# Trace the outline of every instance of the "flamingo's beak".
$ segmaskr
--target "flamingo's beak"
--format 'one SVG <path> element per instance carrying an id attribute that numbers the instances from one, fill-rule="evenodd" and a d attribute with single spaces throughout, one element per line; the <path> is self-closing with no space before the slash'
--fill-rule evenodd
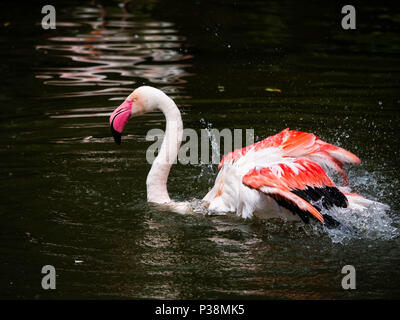
<path id="1" fill-rule="evenodd" d="M 110 128 L 116 144 L 120 145 L 121 143 L 121 135 L 124 128 L 131 116 L 132 110 L 132 101 L 125 100 L 117 109 L 114 110 L 114 111 L 111 115 L 109 120 L 110 124 Z"/>

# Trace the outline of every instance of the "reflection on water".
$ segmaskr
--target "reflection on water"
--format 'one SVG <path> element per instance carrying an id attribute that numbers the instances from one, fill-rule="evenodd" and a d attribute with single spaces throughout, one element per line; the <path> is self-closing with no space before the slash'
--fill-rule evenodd
<path id="1" fill-rule="evenodd" d="M 71 60 L 75 63 L 66 63 L 61 67 L 52 67 L 40 68 L 35 77 L 43 80 L 45 85 L 60 86 L 95 86 L 95 89 L 69 92 L 56 95 L 56 97 L 78 97 L 98 95 L 106 95 L 111 96 L 110 100 L 119 100 L 124 98 L 131 92 L 134 87 L 144 83 L 160 87 L 167 92 L 177 95 L 181 94 L 181 85 L 185 83 L 184 78 L 190 75 L 187 70 L 192 65 L 182 62 L 191 58 L 183 47 L 186 38 L 179 35 L 173 24 L 169 22 L 151 20 L 128 12 L 124 6 L 114 8 L 94 7 L 79 7 L 71 9 L 61 18 L 74 20 L 76 22 L 64 21 L 58 21 L 57 26 L 61 31 L 62 35 L 50 37 L 47 44 L 37 45 L 36 49 L 46 54 Z M 96 87 L 114 87 L 100 90 Z"/>

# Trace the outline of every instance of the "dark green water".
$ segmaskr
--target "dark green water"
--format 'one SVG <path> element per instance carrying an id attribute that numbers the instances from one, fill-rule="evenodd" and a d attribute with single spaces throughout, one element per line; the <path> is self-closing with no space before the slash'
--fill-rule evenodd
<path id="1" fill-rule="evenodd" d="M 243 3 L 219 1 L 132 1 L 123 9 L 114 1 L 66 1 L 57 3 L 57 30 L 41 29 L 41 5 L 31 3 L 23 12 L 19 3 L 1 4 L 0 76 L 0 165 L 0 298 L 168 298 L 173 299 L 224 298 L 313 299 L 400 298 L 399 200 L 400 10 L 381 2 L 357 5 L 357 30 L 346 31 L 341 28 L 341 6 L 281 1 Z M 277 221 L 246 221 L 231 217 L 188 215 L 157 211 L 146 204 L 145 178 L 150 167 L 144 156 L 151 142 L 145 141 L 147 130 L 165 126 L 161 113 L 146 115 L 130 121 L 121 147 L 114 145 L 108 126 L 108 115 L 136 87 L 144 83 L 163 89 L 175 99 L 181 109 L 185 126 L 199 131 L 204 128 L 254 128 L 258 140 L 287 128 L 313 132 L 323 139 L 355 152 L 363 161 L 361 166 L 348 168 L 352 190 L 392 206 L 388 213 L 374 211 L 342 218 L 360 232 L 352 237 L 315 227 Z M 172 169 L 168 184 L 170 195 L 177 200 L 202 198 L 213 184 L 217 168 L 204 165 L 178 165 Z M 41 289 L 41 267 L 50 264 L 57 269 L 57 290 L 47 291 Z M 357 272 L 357 290 L 346 291 L 341 288 L 342 266 L 354 265 Z M 267 92 L 265 88 L 279 88 L 281 92 Z"/>

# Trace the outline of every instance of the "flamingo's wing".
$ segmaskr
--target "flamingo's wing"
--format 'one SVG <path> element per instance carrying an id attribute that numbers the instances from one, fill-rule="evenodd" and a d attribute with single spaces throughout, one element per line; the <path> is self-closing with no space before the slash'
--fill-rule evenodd
<path id="1" fill-rule="evenodd" d="M 280 162 L 263 168 L 255 168 L 249 171 L 243 178 L 242 183 L 251 188 L 256 189 L 273 198 L 282 206 L 299 215 L 303 221 L 307 222 L 310 215 L 315 218 L 324 223 L 324 218 L 319 209 L 319 205 L 314 202 L 321 201 L 324 207 L 336 206 L 343 207 L 347 207 L 348 203 L 347 198 L 338 189 L 319 164 L 306 158 L 289 158 L 284 159 Z"/>
<path id="2" fill-rule="evenodd" d="M 314 161 L 321 165 L 332 169 L 339 173 L 343 178 L 346 185 L 348 185 L 348 179 L 346 174 L 343 170 L 344 163 L 359 163 L 361 162 L 359 158 L 353 154 L 341 148 L 327 143 L 321 140 L 313 134 L 292 130 L 286 129 L 281 132 L 273 136 L 269 137 L 250 146 L 236 150 L 224 156 L 219 165 L 219 169 L 227 163 L 232 163 L 244 156 L 251 150 L 256 152 L 270 148 L 280 148 L 283 157 L 291 157 L 295 158 L 304 157 Z"/>

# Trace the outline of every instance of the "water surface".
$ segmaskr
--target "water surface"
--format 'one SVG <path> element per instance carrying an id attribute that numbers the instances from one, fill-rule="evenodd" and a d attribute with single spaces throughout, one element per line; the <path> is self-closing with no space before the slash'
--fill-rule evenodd
<path id="1" fill-rule="evenodd" d="M 57 4 L 57 30 L 42 30 L 40 7 L 31 3 L 23 15 L 16 3 L 1 12 L 1 37 L 0 152 L 1 156 L 0 249 L 0 297 L 5 298 L 162 298 L 177 299 L 222 298 L 311 299 L 399 298 L 399 213 L 399 164 L 400 12 L 392 6 L 379 2 L 357 7 L 357 31 L 344 31 L 340 26 L 340 7 L 273 1 L 267 5 L 260 1 L 213 2 L 132 1 L 123 6 L 117 1 L 62 1 Z M 144 140 L 148 130 L 165 126 L 161 113 L 145 115 L 129 122 L 121 147 L 115 145 L 108 129 L 108 115 L 134 88 L 143 84 L 157 87 L 168 93 L 180 106 L 185 127 L 199 131 L 205 128 L 254 129 L 257 141 L 286 128 L 312 132 L 323 139 L 352 151 L 362 159 L 361 167 L 348 167 L 351 186 L 355 192 L 390 205 L 388 212 L 373 211 L 341 217 L 360 232 L 358 237 L 294 223 L 246 221 L 230 216 L 181 215 L 157 210 L 146 203 L 145 179 L 150 166 L 144 157 L 151 142 Z M 201 199 L 212 185 L 216 175 L 216 166 L 177 164 L 172 170 L 168 185 L 171 196 L 176 200 Z M 55 265 L 58 274 L 56 291 L 43 291 L 40 286 L 42 265 Z M 342 266 L 354 265 L 357 272 L 357 290 L 346 291 L 341 288 Z M 282 92 L 265 91 L 274 87 Z"/>

